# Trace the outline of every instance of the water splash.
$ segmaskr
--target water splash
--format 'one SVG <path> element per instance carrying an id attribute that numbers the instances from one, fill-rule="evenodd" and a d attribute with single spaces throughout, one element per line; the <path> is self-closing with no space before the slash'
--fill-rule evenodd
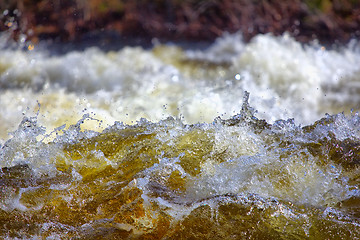
<path id="1" fill-rule="evenodd" d="M 130 238 L 167 239 L 182 238 L 221 239 L 232 238 L 267 239 L 341 238 L 356 239 L 359 235 L 359 121 L 359 114 L 333 113 L 328 102 L 335 101 L 343 107 L 357 105 L 357 100 L 348 104 L 346 89 L 356 89 L 358 66 L 353 64 L 360 56 L 351 46 L 340 50 L 328 50 L 318 46 L 302 46 L 289 37 L 258 36 L 250 44 L 244 44 L 238 36 L 228 35 L 203 52 L 162 46 L 149 50 L 130 48 L 106 53 L 96 48 L 54 56 L 8 49 L 0 53 L 1 94 L 0 205 L 0 235 L 4 238 L 45 238 L 53 236 L 60 238 Z M 216 59 L 216 55 L 221 53 L 222 58 Z M 34 117 L 29 117 L 32 112 L 37 112 Z M 324 116 L 324 109 L 330 113 Z"/>

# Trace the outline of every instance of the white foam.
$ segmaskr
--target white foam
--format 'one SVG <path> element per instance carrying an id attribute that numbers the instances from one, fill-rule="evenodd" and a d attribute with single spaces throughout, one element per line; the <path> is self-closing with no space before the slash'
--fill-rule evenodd
<path id="1" fill-rule="evenodd" d="M 276 37 L 269 35 L 258 35 L 248 45 L 242 41 L 240 33 L 232 35 L 228 34 L 217 40 L 208 50 L 187 50 L 185 56 L 220 64 L 225 61 L 232 66 L 225 72 L 211 79 L 192 79 L 181 74 L 181 70 L 159 59 L 149 50 L 128 47 L 118 51 L 106 53 L 97 48 L 91 48 L 81 52 L 70 52 L 61 56 L 50 56 L 38 49 L 27 52 L 6 49 L 0 52 L 0 65 L 3 70 L 0 79 L 2 90 L 0 97 L 1 127 L 1 140 L 7 139 L 6 132 L 13 131 L 25 112 L 34 112 L 37 106 L 36 99 L 42 104 L 39 120 L 48 129 L 52 129 L 65 123 L 69 125 L 74 123 L 85 113 L 93 113 L 95 117 L 103 121 L 105 127 L 113 124 L 116 119 L 129 124 L 144 117 L 152 121 L 158 121 L 169 116 L 182 116 L 186 123 L 210 122 L 217 116 L 229 117 L 238 112 L 241 106 L 241 99 L 245 90 L 251 93 L 251 103 L 258 111 L 258 116 L 272 122 L 281 119 L 294 118 L 297 123 L 308 124 L 321 117 L 325 112 L 334 113 L 332 107 L 337 104 L 345 109 L 349 107 L 357 109 L 358 103 L 358 78 L 360 55 L 356 42 L 338 50 L 329 50 L 319 45 L 303 46 L 287 35 Z M 218 76 L 234 76 L 222 78 Z"/>

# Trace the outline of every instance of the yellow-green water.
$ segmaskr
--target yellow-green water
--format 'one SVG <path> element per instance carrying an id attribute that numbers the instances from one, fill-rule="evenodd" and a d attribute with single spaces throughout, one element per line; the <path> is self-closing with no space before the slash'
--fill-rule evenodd
<path id="1" fill-rule="evenodd" d="M 105 53 L 98 49 L 90 49 L 83 52 L 71 52 L 63 56 L 50 56 L 43 50 L 33 52 L 5 49 L 0 53 L 1 85 L 0 104 L 0 169 L 0 237 L 7 239 L 360 239 L 360 196 L 359 183 L 360 135 L 357 94 L 359 67 L 352 65 L 360 56 L 355 47 L 348 46 L 342 50 L 329 50 L 316 46 L 302 46 L 287 37 L 259 36 L 249 44 L 243 43 L 238 35 L 223 37 L 207 50 L 187 50 L 170 46 L 157 46 L 150 50 L 127 48 L 114 52 Z M 336 113 L 340 108 L 347 113 Z"/>

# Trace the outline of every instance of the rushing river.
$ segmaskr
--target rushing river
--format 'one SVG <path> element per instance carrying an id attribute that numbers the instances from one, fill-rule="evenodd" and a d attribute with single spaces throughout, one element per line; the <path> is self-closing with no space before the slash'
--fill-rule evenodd
<path id="1" fill-rule="evenodd" d="M 240 34 L 224 35 L 206 49 L 187 49 L 174 45 L 155 44 L 153 48 L 127 47 L 114 51 L 106 51 L 98 47 L 88 48 L 82 51 L 72 51 L 59 55 L 43 45 L 21 48 L 1 46 L 0 56 L 0 238 L 5 239 L 360 239 L 360 115 L 360 44 L 355 41 L 345 46 L 329 49 L 316 43 L 302 45 L 288 36 L 257 35 L 250 43 L 244 43 Z"/>

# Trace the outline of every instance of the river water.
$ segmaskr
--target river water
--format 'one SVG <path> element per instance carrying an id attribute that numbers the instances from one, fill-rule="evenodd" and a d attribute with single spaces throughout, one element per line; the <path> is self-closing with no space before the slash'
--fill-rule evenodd
<path id="1" fill-rule="evenodd" d="M 155 43 L 152 48 L 128 47 L 110 51 L 97 46 L 56 55 L 47 45 L 12 47 L 2 43 L 0 57 L 0 237 L 7 239 L 360 239 L 360 115 L 360 46 L 356 40 L 345 46 L 328 48 L 317 43 L 302 45 L 289 36 L 258 35 L 249 43 L 244 42 L 240 34 L 226 34 L 206 48 L 185 48 L 178 45 Z"/>

